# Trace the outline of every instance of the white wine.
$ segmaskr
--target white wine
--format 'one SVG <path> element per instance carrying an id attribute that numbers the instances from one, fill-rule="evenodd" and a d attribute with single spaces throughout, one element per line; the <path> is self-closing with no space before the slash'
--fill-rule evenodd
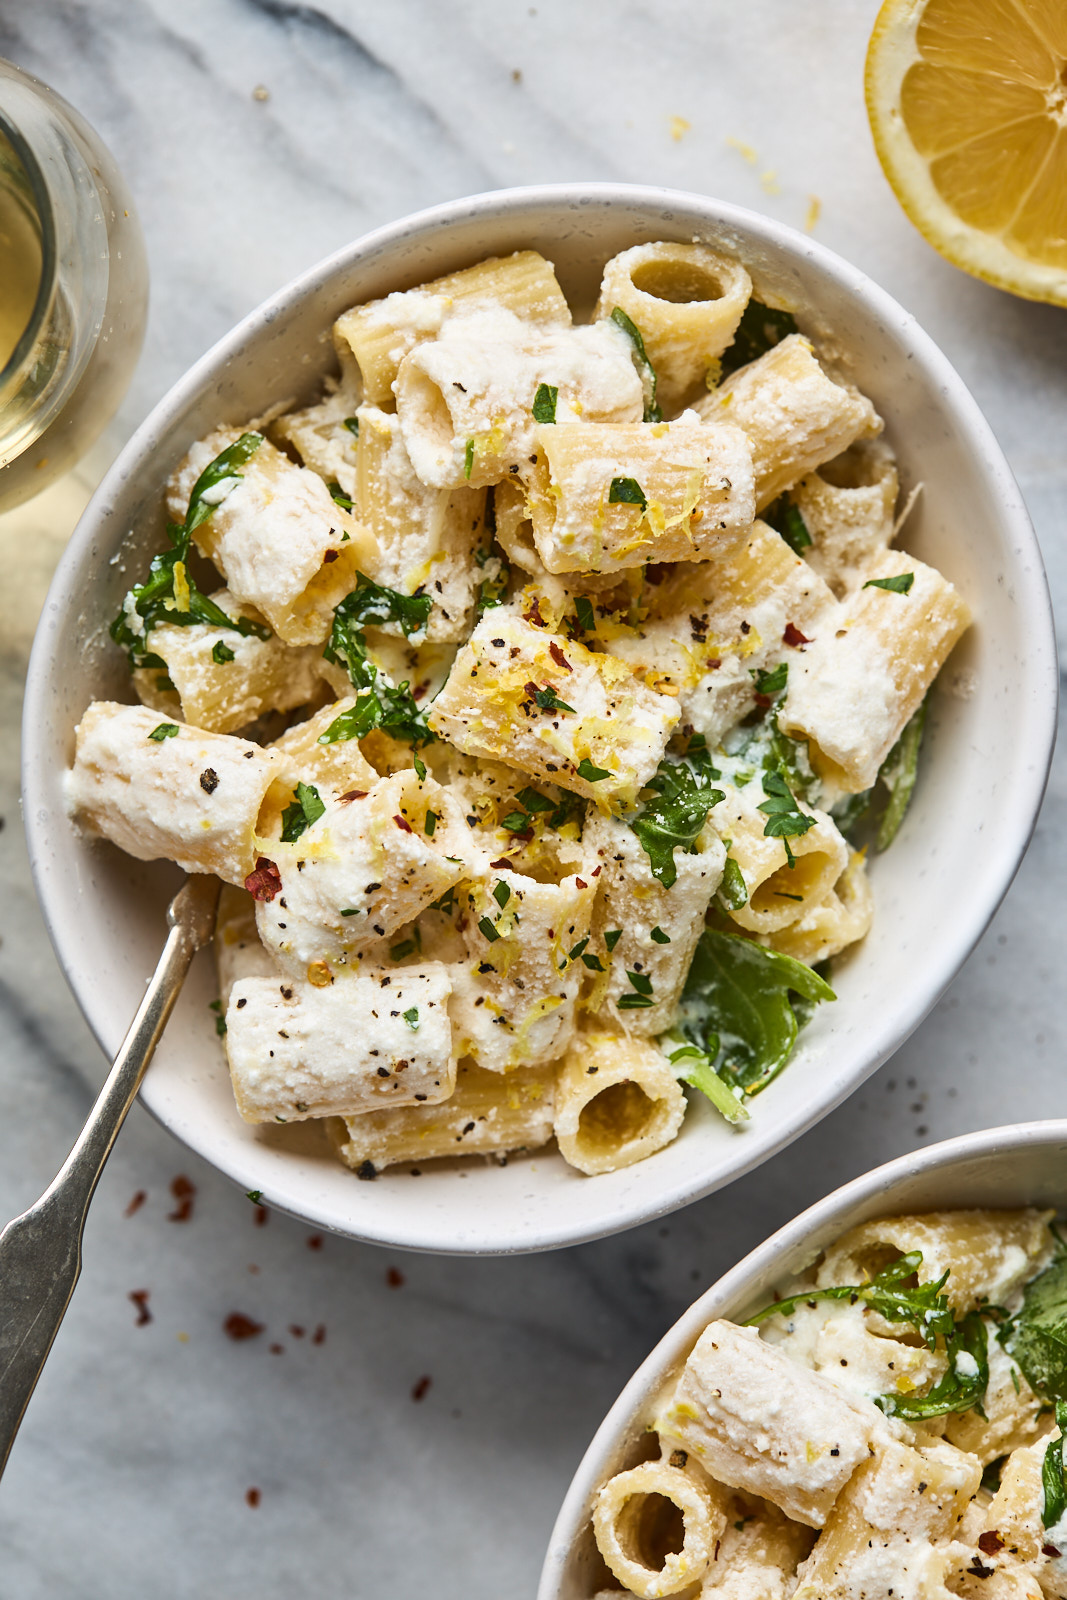
<path id="1" fill-rule="evenodd" d="M 29 322 L 41 282 L 42 254 L 39 224 L 31 203 L 21 166 L 9 142 L 0 134 L 0 372 L 6 366 Z"/>

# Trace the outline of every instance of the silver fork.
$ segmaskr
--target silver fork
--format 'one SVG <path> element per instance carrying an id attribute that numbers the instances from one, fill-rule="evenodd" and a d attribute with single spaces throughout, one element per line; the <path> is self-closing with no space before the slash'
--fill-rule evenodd
<path id="1" fill-rule="evenodd" d="M 167 916 L 170 931 L 147 991 L 79 1137 L 55 1180 L 33 1206 L 10 1222 L 0 1235 L 0 1474 L 4 1468 L 30 1398 L 69 1303 L 80 1272 L 82 1239 L 88 1209 L 99 1179 L 165 1027 L 195 953 L 211 939 L 220 886 L 216 877 L 191 876 L 169 905 Z"/>

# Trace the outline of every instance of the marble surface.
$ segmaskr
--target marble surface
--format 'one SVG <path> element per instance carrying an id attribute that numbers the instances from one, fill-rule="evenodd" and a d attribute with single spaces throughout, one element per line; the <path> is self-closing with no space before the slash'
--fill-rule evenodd
<path id="1" fill-rule="evenodd" d="M 993 926 L 947 995 L 906 1047 L 845 1106 L 758 1173 L 671 1219 L 592 1246 L 524 1260 L 410 1258 L 315 1236 L 280 1215 L 260 1224 L 250 1203 L 135 1109 L 104 1178 L 87 1230 L 84 1276 L 0 1487 L 0 1594 L 13 1600 L 141 1600 L 144 1594 L 241 1600 L 428 1595 L 444 1600 L 532 1596 L 552 1520 L 577 1459 L 620 1384 L 694 1294 L 785 1219 L 844 1180 L 897 1153 L 961 1131 L 1067 1110 L 1055 921 L 1067 888 L 1065 767 L 1059 760 L 1030 854 Z M 0 52 L 54 84 L 101 130 L 131 182 L 147 232 L 154 296 L 144 357 L 119 419 L 76 474 L 0 524 L 0 816 L 0 1104 L 0 1216 L 28 1205 L 63 1160 L 105 1067 L 58 973 L 33 897 L 19 824 L 17 726 L 25 660 L 50 571 L 94 483 L 126 436 L 187 365 L 270 290 L 366 229 L 436 201 L 491 187 L 579 178 L 654 182 L 715 194 L 803 226 L 872 274 L 920 318 L 975 390 L 1017 473 L 1039 531 L 1058 608 L 1067 608 L 1063 421 L 1067 382 L 1067 313 L 1017 301 L 959 275 L 931 252 L 900 213 L 874 158 L 862 102 L 862 58 L 878 0 L 798 5 L 789 0 L 396 0 L 384 7 L 359 0 L 34 0 L 0 0 Z M 236 1310 L 265 1325 L 258 1337 L 233 1343 L 221 1325 Z M 171 1185 L 181 1175 L 196 1187 L 191 1217 L 179 1225 Z M 129 1294 L 142 1289 L 153 1320 L 141 1324 Z"/>

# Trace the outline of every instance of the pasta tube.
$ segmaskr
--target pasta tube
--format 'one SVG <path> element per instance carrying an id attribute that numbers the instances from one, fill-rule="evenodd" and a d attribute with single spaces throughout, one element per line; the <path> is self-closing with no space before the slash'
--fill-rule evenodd
<path id="1" fill-rule="evenodd" d="M 845 603 L 833 629 L 825 629 L 797 660 L 790 673 L 788 693 L 778 719 L 783 732 L 807 740 L 812 762 L 819 774 L 846 792 L 861 792 L 873 786 L 880 768 L 971 619 L 970 609 L 954 587 L 932 568 L 901 551 L 887 549 L 870 567 L 864 584 Z"/>
<path id="2" fill-rule="evenodd" d="M 660 1460 L 645 1463 L 615 1476 L 599 1491 L 593 1510 L 594 1537 L 604 1560 L 629 1593 L 645 1600 L 656 1600 L 688 1589 L 703 1576 L 727 1524 L 725 1514 L 712 1484 Z M 657 1499 L 677 1509 L 682 1521 L 682 1548 L 665 1550 L 660 1518 L 656 1517 Z"/>
<path id="3" fill-rule="evenodd" d="M 564 1059 L 557 1084 L 555 1131 L 561 1155 L 571 1165 L 588 1175 L 603 1173 L 641 1161 L 675 1139 L 685 1113 L 685 1094 L 660 1051 L 647 1041 L 613 1032 L 596 1031 L 577 1034 Z"/>
<path id="4" fill-rule="evenodd" d="M 346 1120 L 336 1119 L 327 1124 L 327 1132 L 340 1158 L 365 1178 L 398 1163 L 474 1154 L 491 1155 L 503 1162 L 509 1154 L 540 1148 L 552 1137 L 555 1079 L 552 1067 L 521 1067 L 504 1074 L 484 1070 L 462 1059 L 457 1067 L 454 1093 L 444 1102 L 368 1112 Z"/>
<path id="5" fill-rule="evenodd" d="M 424 483 L 441 488 L 476 488 L 497 483 L 529 460 L 533 446 L 536 396 L 543 386 L 556 392 L 552 404 L 557 421 L 574 418 L 603 423 L 639 422 L 642 414 L 642 392 L 627 336 L 612 322 L 555 331 L 533 330 L 506 310 L 483 313 L 449 323 L 438 340 L 421 345 L 403 360 L 395 384 L 399 422 L 415 472 Z"/>
<path id="6" fill-rule="evenodd" d="M 371 790 L 378 781 L 379 774 L 363 754 L 357 739 L 350 739 L 324 744 L 318 742 L 337 719 L 356 705 L 356 698 L 350 695 L 323 708 L 308 719 L 289 728 L 269 748 L 281 754 L 304 781 L 332 789 L 339 796 L 357 789 Z"/>
<path id="7" fill-rule="evenodd" d="M 704 424 L 688 413 L 676 422 L 608 426 L 587 422 L 538 425 L 534 431 L 537 458 L 528 479 L 528 504 L 537 551 L 549 572 L 588 571 L 604 573 L 655 562 L 690 561 L 726 555 L 738 545 L 753 522 L 754 508 L 750 445 L 740 428 Z"/>
<path id="8" fill-rule="evenodd" d="M 427 717 L 433 731 L 468 753 L 499 760 L 603 804 L 631 804 L 659 763 L 670 732 L 679 718 L 676 701 L 646 688 L 621 661 L 539 628 L 502 607 L 487 613 L 457 656 L 447 681 Z"/>
<path id="9" fill-rule="evenodd" d="M 329 634 L 334 606 L 355 586 L 357 574 L 374 557 L 374 538 L 332 499 L 324 481 L 314 472 L 295 465 L 269 441 L 263 440 L 211 514 L 193 533 L 197 548 L 220 569 L 233 596 L 257 609 L 283 641 L 294 646 L 321 643 Z M 239 438 L 239 429 L 221 428 L 194 445 L 170 481 L 167 504 L 175 521 L 183 521 L 192 487 L 210 462 Z"/>
<path id="10" fill-rule="evenodd" d="M 300 1121 L 310 1117 L 362 1114 L 387 1105 L 411 1105 L 445 1100 L 453 1090 L 455 1075 L 447 1001 L 450 990 L 448 970 L 439 964 L 420 969 L 360 970 L 322 986 L 283 978 L 243 978 L 233 985 L 226 1015 L 226 1046 L 237 1107 L 244 1120 L 251 1123 Z"/>
<path id="11" fill-rule="evenodd" d="M 552 264 L 533 251 L 522 251 L 503 258 L 491 258 L 408 291 L 400 291 L 345 312 L 335 324 L 334 338 L 340 348 L 350 350 L 360 369 L 365 401 L 377 406 L 393 404 L 393 387 L 401 360 L 421 343 L 437 338 L 449 320 L 500 306 L 534 328 L 568 328 L 571 324 L 571 313 L 557 281 Z"/>
<path id="12" fill-rule="evenodd" d="M 274 634 L 267 639 L 208 624 L 186 626 L 158 623 L 151 631 L 150 650 L 164 662 L 164 668 L 141 667 L 132 676 L 141 702 L 159 711 L 178 709 L 183 720 L 208 732 L 227 733 L 246 726 L 267 711 L 287 711 L 309 702 L 318 686 L 320 652 L 314 647 L 289 648 Z M 261 621 L 253 607 L 238 602 L 224 588 L 210 597 L 213 603 L 235 620 L 242 618 Z"/>
<path id="13" fill-rule="evenodd" d="M 849 449 L 800 481 L 789 495 L 802 518 L 811 543 L 804 551 L 804 558 L 840 599 L 861 586 L 869 566 L 891 542 L 894 534 L 894 510 L 900 484 L 892 451 L 879 439 L 854 443 Z"/>
<path id="14" fill-rule="evenodd" d="M 754 781 L 742 788 L 724 783 L 725 797 L 711 812 L 711 824 L 722 839 L 731 839 L 729 852 L 743 877 L 748 897 L 746 903 L 729 913 L 737 924 L 751 933 L 773 935 L 793 924 L 826 899 L 848 865 L 848 847 L 829 815 L 798 803 L 797 811 L 815 820 L 805 833 L 788 838 L 789 852 L 781 838 L 766 835 L 767 816 L 758 809 L 764 798 L 763 788 Z"/>
<path id="15" fill-rule="evenodd" d="M 233 985 L 242 978 L 275 976 L 275 964 L 259 938 L 255 917 L 255 902 L 249 893 L 225 884 L 220 894 L 214 938 L 214 949 L 221 1013 L 225 1015 Z"/>
<path id="16" fill-rule="evenodd" d="M 291 446 L 297 452 L 303 465 L 313 470 L 329 484 L 335 484 L 349 499 L 355 499 L 357 491 L 357 409 L 359 402 L 355 384 L 343 383 L 317 404 L 281 416 L 270 425 L 271 436 Z"/>
<path id="17" fill-rule="evenodd" d="M 833 888 L 823 900 L 804 906 L 795 920 L 761 940 L 782 953 L 811 966 L 828 959 L 865 936 L 873 920 L 873 898 L 863 854 L 849 848 L 848 863 Z"/>
<path id="18" fill-rule="evenodd" d="M 605 266 L 596 317 L 609 317 L 618 306 L 640 330 L 647 355 L 657 376 L 657 402 L 668 416 L 677 410 L 695 387 L 701 387 L 717 359 L 732 341 L 753 287 L 746 269 L 732 257 L 705 244 L 656 242 L 634 246 L 611 259 Z"/>
<path id="19" fill-rule="evenodd" d="M 293 777 L 285 758 L 240 739 L 163 721 L 149 708 L 94 701 L 76 729 L 76 758 L 65 783 L 69 813 L 90 832 L 103 836 L 139 860 L 171 859 L 188 872 L 212 873 L 240 887 L 255 865 L 258 822 L 276 787 L 283 794 Z"/>
<path id="20" fill-rule="evenodd" d="M 731 421 L 747 433 L 752 447 L 757 510 L 766 507 L 784 490 L 859 438 L 876 434 L 883 425 L 870 401 L 853 389 L 844 387 L 826 375 L 805 337 L 795 333 L 783 339 L 759 359 L 740 369 L 719 387 L 695 403 L 695 408 L 707 421 Z"/>

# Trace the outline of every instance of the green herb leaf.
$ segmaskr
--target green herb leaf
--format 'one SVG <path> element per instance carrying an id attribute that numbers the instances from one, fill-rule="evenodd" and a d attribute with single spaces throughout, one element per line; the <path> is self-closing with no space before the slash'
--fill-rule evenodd
<path id="1" fill-rule="evenodd" d="M 1042 1522 L 1045 1530 L 1053 1528 L 1061 1521 L 1067 1508 L 1067 1465 L 1064 1458 L 1064 1449 L 1067 1442 L 1067 1404 L 1058 1400 L 1055 1409 L 1056 1423 L 1060 1431 L 1060 1437 L 1049 1442 L 1043 1459 L 1042 1470 L 1043 1504 Z"/>
<path id="2" fill-rule="evenodd" d="M 589 782 L 598 782 L 611 776 L 609 770 L 596 767 L 589 758 L 584 758 L 578 763 L 577 770 L 578 775 Z"/>
<path id="3" fill-rule="evenodd" d="M 389 955 L 391 960 L 399 962 L 416 951 L 417 947 L 415 940 L 409 938 L 390 948 Z"/>
<path id="4" fill-rule="evenodd" d="M 568 953 L 567 961 L 572 962 L 578 959 L 582 954 L 589 942 L 589 937 L 587 936 L 575 944 Z"/>
<path id="5" fill-rule="evenodd" d="M 662 412 L 657 402 L 657 375 L 647 354 L 642 334 L 634 322 L 621 307 L 616 306 L 611 313 L 611 319 L 630 339 L 632 358 L 642 384 L 644 399 L 643 421 L 657 423 L 662 421 Z"/>
<path id="6" fill-rule="evenodd" d="M 762 519 L 777 532 L 798 556 L 813 543 L 810 533 L 799 509 L 786 492 L 761 513 Z"/>
<path id="7" fill-rule="evenodd" d="M 315 785 L 307 785 L 301 781 L 297 783 L 294 801 L 282 812 L 281 842 L 292 843 L 302 836 L 306 829 L 325 813 L 326 808 Z"/>
<path id="8" fill-rule="evenodd" d="M 406 638 L 424 632 L 433 604 L 429 595 L 404 595 L 358 574 L 356 588 L 336 606 L 331 634 L 322 654 L 328 661 L 344 667 L 359 695 L 355 706 L 335 719 L 319 738 L 320 744 L 330 744 L 353 738 L 360 739 L 379 727 L 399 738 L 421 745 L 432 741 L 434 737 L 406 682 L 396 685 L 368 658 L 364 627 L 398 621 Z"/>
<path id="9" fill-rule="evenodd" d="M 638 993 L 623 993 L 616 1002 L 618 1009 L 623 1010 L 648 1008 L 655 1004 L 654 999 L 650 996 Z"/>
<path id="10" fill-rule="evenodd" d="M 741 1087 L 749 1096 L 762 1090 L 786 1064 L 793 1050 L 799 1026 L 792 995 L 814 1003 L 836 999 L 833 990 L 814 970 L 791 958 L 738 937 L 707 928 L 700 937 L 683 991 L 679 1023 L 685 1036 L 711 1056 L 715 1071 L 731 1086 Z"/>
<path id="11" fill-rule="evenodd" d="M 622 936 L 622 929 L 611 930 L 606 931 L 603 936 L 606 947 L 609 953 L 613 952 L 619 940 Z"/>
<path id="12" fill-rule="evenodd" d="M 599 972 L 605 971 L 603 965 L 598 956 L 590 953 L 586 953 L 581 956 L 583 964 L 591 970 Z"/>
<path id="13" fill-rule="evenodd" d="M 595 630 L 596 624 L 593 606 L 590 600 L 584 596 L 576 596 L 575 601 L 575 613 L 579 626 L 583 631 L 590 632 Z"/>
<path id="14" fill-rule="evenodd" d="M 471 476 L 473 467 L 475 448 L 475 442 L 472 437 L 466 441 L 464 460 L 464 476 L 468 481 Z"/>
<path id="15" fill-rule="evenodd" d="M 528 785 L 518 792 L 516 799 L 530 813 L 540 813 L 549 812 L 554 809 L 555 803 L 550 799 Z"/>
<path id="16" fill-rule="evenodd" d="M 574 708 L 560 699 L 554 689 L 548 686 L 538 690 L 535 684 L 531 683 L 526 686 L 526 692 L 530 694 L 540 708 L 546 710 L 557 710 L 574 714 Z"/>
<path id="17" fill-rule="evenodd" d="M 417 1007 L 413 1007 L 402 1013 L 404 1020 L 412 1031 L 418 1031 L 419 1027 L 419 1012 Z"/>
<path id="18" fill-rule="evenodd" d="M 748 898 L 747 886 L 740 867 L 732 856 L 728 856 L 725 861 L 723 873 L 717 893 L 718 900 L 723 909 L 729 912 L 739 909 L 747 904 Z"/>
<path id="19" fill-rule="evenodd" d="M 676 1029 L 660 1036 L 659 1045 L 666 1051 L 673 1045 L 668 1057 L 678 1079 L 691 1085 L 704 1093 L 724 1118 L 734 1124 L 749 1120 L 749 1112 L 739 1097 L 714 1070 L 711 1057 L 697 1046 L 685 1040 Z"/>
<path id="20" fill-rule="evenodd" d="M 910 804 L 917 777 L 918 765 L 927 712 L 926 699 L 906 725 L 897 743 L 883 762 L 878 776 L 888 791 L 889 799 L 878 829 L 877 847 L 880 852 L 886 850 L 896 837 Z"/>
<path id="21" fill-rule="evenodd" d="M 495 886 L 492 892 L 493 898 L 501 909 L 505 907 L 511 896 L 511 888 L 501 880 Z"/>
<path id="22" fill-rule="evenodd" d="M 165 722 L 156 726 L 147 736 L 150 741 L 161 742 L 179 735 L 179 724 Z"/>
<path id="23" fill-rule="evenodd" d="M 690 854 L 712 808 L 724 798 L 724 791 L 710 787 L 710 775 L 706 768 L 693 765 L 687 760 L 677 762 L 664 760 L 647 786 L 654 793 L 638 817 L 629 824 L 648 856 L 652 873 L 669 890 L 678 879 L 673 850 L 679 845 Z"/>
<path id="24" fill-rule="evenodd" d="M 429 909 L 439 911 L 446 914 L 451 914 L 456 904 L 456 890 L 453 884 L 441 897 L 431 902 Z"/>
<path id="25" fill-rule="evenodd" d="M 627 977 L 633 989 L 640 994 L 650 996 L 654 993 L 652 982 L 646 974 L 627 970 Z"/>
<path id="26" fill-rule="evenodd" d="M 611 481 L 608 499 L 608 504 L 630 504 L 639 506 L 643 513 L 647 508 L 647 500 L 639 483 L 632 477 L 616 476 Z"/>
<path id="27" fill-rule="evenodd" d="M 1001 1329 L 999 1337 L 1008 1353 L 1018 1365 L 1033 1389 L 1053 1400 L 1067 1402 L 1067 1251 L 1060 1250 L 1049 1266 L 1026 1286 L 1022 1305 L 1016 1316 Z"/>
<path id="28" fill-rule="evenodd" d="M 888 577 L 869 580 L 862 585 L 864 589 L 873 587 L 895 593 L 907 595 L 914 583 L 914 572 L 909 572 Z"/>
<path id="29" fill-rule="evenodd" d="M 770 697 L 775 697 L 783 693 L 787 687 L 788 671 L 788 662 L 779 662 L 772 670 L 753 670 L 751 675 L 754 679 L 757 694 Z"/>
<path id="30" fill-rule="evenodd" d="M 671 937 L 667 934 L 657 925 L 651 929 L 650 938 L 655 942 L 662 945 L 672 943 Z"/>
<path id="31" fill-rule="evenodd" d="M 352 498 L 344 492 L 336 481 L 332 481 L 327 484 L 328 490 L 334 502 L 347 512 L 353 512 L 354 504 Z"/>
<path id="32" fill-rule="evenodd" d="M 427 769 L 425 764 L 417 754 L 413 754 L 413 767 L 420 782 L 424 782 L 427 777 Z"/>
<path id="33" fill-rule="evenodd" d="M 774 1302 L 747 1319 L 744 1326 L 755 1325 L 774 1315 L 791 1316 L 798 1306 L 825 1300 L 859 1301 L 892 1323 L 908 1323 L 919 1332 L 928 1348 L 935 1349 L 939 1337 L 947 1341 L 953 1338 L 955 1327 L 950 1301 L 942 1292 L 949 1275 L 947 1271 L 938 1279 L 914 1286 L 907 1286 L 907 1280 L 915 1275 L 923 1262 L 922 1252 L 916 1250 L 901 1255 L 866 1283 L 859 1285 L 840 1285 L 806 1290 L 790 1298 Z"/>
<path id="34" fill-rule="evenodd" d="M 343 419 L 343 426 L 351 432 L 354 436 L 358 437 L 359 431 L 359 420 L 357 416 L 351 416 Z"/>
<path id="35" fill-rule="evenodd" d="M 507 814 L 501 821 L 500 826 L 513 833 L 523 833 L 530 829 L 532 820 L 526 812 L 514 811 Z"/>
<path id="36" fill-rule="evenodd" d="M 427 837 L 434 837 L 438 816 L 434 811 L 428 809 L 426 814 L 424 831 Z"/>
<path id="37" fill-rule="evenodd" d="M 536 422 L 542 424 L 554 424 L 556 420 L 556 410 L 558 395 L 558 387 L 540 383 L 535 396 L 532 407 L 532 413 Z"/>
<path id="38" fill-rule="evenodd" d="M 243 476 L 236 469 L 248 462 L 264 441 L 264 435 L 250 431 L 243 434 L 209 463 L 196 481 L 191 492 L 183 528 L 187 538 L 207 519 L 228 495 L 215 493 L 232 479 L 231 489 Z"/>
<path id="39" fill-rule="evenodd" d="M 815 823 L 814 817 L 801 812 L 782 774 L 774 769 L 763 773 L 763 786 L 767 799 L 757 807 L 767 818 L 764 828 L 764 837 L 782 838 L 785 847 L 788 865 L 792 868 L 796 862 L 788 844 L 788 837 L 803 836 Z"/>
<path id="40" fill-rule="evenodd" d="M 235 659 L 235 652 L 223 642 L 219 640 L 214 645 L 211 653 L 214 664 L 225 664 L 231 662 Z"/>
<path id="41" fill-rule="evenodd" d="M 257 1189 L 246 1191 L 246 1196 L 252 1203 L 257 1205 L 261 1203 L 262 1197 L 262 1191 Z"/>
<path id="42" fill-rule="evenodd" d="M 788 312 L 767 307 L 754 299 L 750 299 L 743 314 L 732 344 L 721 357 L 721 371 L 724 378 L 763 355 L 788 335 L 799 331 L 794 317 Z"/>
<path id="43" fill-rule="evenodd" d="M 340 915 L 345 918 L 360 914 L 360 908 L 347 908 L 340 911 Z"/>
<path id="44" fill-rule="evenodd" d="M 875 1397 L 874 1403 L 888 1416 L 917 1421 L 953 1413 L 964 1412 L 980 1406 L 989 1383 L 987 1331 L 981 1313 L 970 1312 L 954 1326 L 946 1341 L 948 1368 L 944 1376 L 926 1395 L 891 1393 Z"/>
<path id="45" fill-rule="evenodd" d="M 495 942 L 500 938 L 499 932 L 488 916 L 480 919 L 478 926 L 483 935 L 490 943 Z"/>

